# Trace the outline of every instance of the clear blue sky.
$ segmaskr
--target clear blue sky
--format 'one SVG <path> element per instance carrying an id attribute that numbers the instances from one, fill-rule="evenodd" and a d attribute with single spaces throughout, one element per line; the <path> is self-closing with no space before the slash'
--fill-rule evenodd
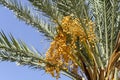
<path id="1" fill-rule="evenodd" d="M 7 34 L 12 33 L 17 39 L 21 39 L 22 40 L 28 44 L 30 45 L 28 46 L 33 46 L 41 52 L 42 52 L 46 53 L 45 52 L 49 46 L 49 44 L 47 40 L 44 39 L 46 39 L 42 34 L 38 32 L 33 28 L 32 27 L 27 25 L 22 21 L 18 20 L 12 12 L 5 8 L 1 6 L 0 7 L 0 29 L 4 31 Z M 27 66 L 25 67 L 21 66 L 17 66 L 16 63 L 6 62 L 0 62 L 0 80 L 55 80 L 55 78 L 53 78 L 48 74 L 47 74 L 43 71 L 32 69 L 27 67 Z M 62 75 L 60 79 L 58 80 L 72 80 Z"/>

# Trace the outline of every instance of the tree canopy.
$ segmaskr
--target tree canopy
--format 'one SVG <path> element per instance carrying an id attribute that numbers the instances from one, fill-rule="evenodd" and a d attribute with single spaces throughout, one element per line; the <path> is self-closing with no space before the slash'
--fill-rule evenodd
<path id="1" fill-rule="evenodd" d="M 14 38 L 11 33 L 8 40 L 8 38 L 2 30 L 0 33 L 1 37 L 0 38 L 0 59 L 3 61 L 8 61 L 17 62 L 21 64 L 22 65 L 28 65 L 35 68 L 39 68 L 45 70 L 47 74 L 48 73 L 49 73 L 54 77 L 59 78 L 61 73 L 69 77 L 74 80 L 118 80 L 118 76 L 117 75 L 119 71 L 120 63 L 119 64 L 120 50 L 120 1 L 118 0 L 27 0 L 27 1 L 32 4 L 29 6 L 23 5 L 22 1 L 16 0 L 0 0 L 0 5 L 7 7 L 10 10 L 14 12 L 18 19 L 19 19 L 25 22 L 26 24 L 31 25 L 35 28 L 40 32 L 44 34 L 51 42 L 50 48 L 46 52 L 46 56 L 42 56 L 40 55 L 41 53 L 34 49 L 32 49 L 26 45 L 23 41 L 19 41 Z"/>

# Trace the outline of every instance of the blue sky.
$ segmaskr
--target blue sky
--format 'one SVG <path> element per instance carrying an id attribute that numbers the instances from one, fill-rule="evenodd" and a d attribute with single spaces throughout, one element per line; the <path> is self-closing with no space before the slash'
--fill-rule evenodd
<path id="1" fill-rule="evenodd" d="M 35 29 L 30 26 L 26 25 L 23 21 L 21 21 L 15 17 L 15 16 L 12 12 L 5 8 L 1 6 L 0 7 L 0 29 L 3 30 L 6 34 L 7 36 L 10 33 L 14 34 L 12 35 L 14 36 L 18 39 L 20 39 L 27 43 L 29 46 L 33 46 L 40 51 L 40 52 L 45 53 L 46 49 L 47 50 L 49 46 L 49 44 L 45 37 Z M 26 65 L 25 67 L 21 66 L 17 66 L 16 63 L 6 62 L 0 62 L 0 80 L 55 80 L 55 78 L 52 78 L 51 75 L 47 74 L 43 71 L 33 69 L 29 68 Z M 60 79 L 58 80 L 72 80 L 62 75 Z"/>

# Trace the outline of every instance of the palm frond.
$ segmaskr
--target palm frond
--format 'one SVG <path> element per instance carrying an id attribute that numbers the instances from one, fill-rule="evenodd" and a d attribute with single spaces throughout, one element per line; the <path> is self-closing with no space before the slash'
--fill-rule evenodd
<path id="1" fill-rule="evenodd" d="M 60 19 L 61 21 L 62 16 L 60 12 L 59 12 L 57 7 L 55 3 L 52 2 L 52 0 L 29 0 L 27 1 L 31 2 L 31 4 L 35 6 L 35 10 L 36 9 L 43 12 L 44 15 L 51 18 L 53 20 L 54 20 L 59 24 Z"/>
<path id="2" fill-rule="evenodd" d="M 0 32 L 0 60 L 3 61 L 10 61 L 19 63 L 21 65 L 28 65 L 35 68 L 44 68 L 45 64 L 44 59 L 41 55 L 40 57 L 40 54 L 36 51 L 31 50 L 23 41 L 17 41 L 11 34 L 10 36 L 10 40 L 8 39 L 4 33 L 5 32 Z"/>
<path id="3" fill-rule="evenodd" d="M 112 54 L 115 44 L 112 43 L 116 40 L 116 38 L 112 36 L 117 36 L 119 28 L 118 30 L 118 27 L 120 26 L 117 25 L 120 21 L 115 20 L 119 17 L 118 12 L 120 12 L 118 9 L 119 5 L 120 2 L 116 1 L 112 0 L 114 1 L 107 0 L 103 2 L 104 6 L 104 11 L 103 9 L 104 13 L 103 11 L 104 17 L 103 15 L 104 19 L 104 24 L 103 22 L 105 29 L 104 27 L 105 31 L 105 38 L 106 42 L 105 40 L 106 46 L 106 53 L 108 57 L 111 53 Z M 111 47 L 108 46 L 109 44 L 110 46 Z M 117 28 L 117 32 L 116 30 Z"/>
<path id="4" fill-rule="evenodd" d="M 51 1 L 55 2 L 58 8 L 58 11 L 65 16 L 67 15 L 71 15 L 72 14 L 77 17 L 80 18 L 88 18 L 88 12 L 89 14 L 88 9 L 88 3 L 87 5 L 86 0 L 53 0 Z"/>
<path id="5" fill-rule="evenodd" d="M 45 34 L 45 36 L 46 36 L 52 39 L 54 37 L 55 33 L 55 25 L 51 23 L 46 23 L 48 22 L 46 19 L 46 21 L 38 16 L 39 15 L 35 15 L 33 10 L 30 10 L 30 7 L 27 6 L 23 6 L 22 3 L 15 0 L 0 0 L 0 5 L 2 5 L 6 7 L 15 13 L 17 17 L 21 20 L 25 21 L 26 23 L 31 25 L 41 32 Z"/>
<path id="6" fill-rule="evenodd" d="M 118 20 L 119 16 L 118 12 L 119 13 L 120 11 L 119 10 L 120 2 L 116 0 L 117 1 L 113 0 L 114 1 L 108 0 L 89 0 L 90 4 L 91 4 L 90 6 L 93 13 L 92 12 L 93 16 L 93 19 L 95 19 L 96 27 L 96 34 L 99 36 L 100 40 L 99 38 L 99 43 L 98 45 L 102 47 L 98 47 L 100 54 L 103 54 L 101 55 L 106 57 L 106 60 L 108 60 L 108 56 L 110 56 L 113 52 L 114 47 L 115 45 L 114 43 L 116 39 L 116 34 L 117 36 L 120 26 L 118 25 L 120 22 L 120 20 Z"/>
<path id="7" fill-rule="evenodd" d="M 119 31 L 116 42 L 116 45 L 114 50 L 110 57 L 109 62 L 107 68 L 107 72 L 106 77 L 109 77 L 110 73 L 115 70 L 111 69 L 117 67 L 117 65 L 120 65 L 116 63 L 119 62 L 120 52 L 119 48 L 120 50 L 120 31 Z M 115 66 L 114 67 L 114 65 L 115 65 Z"/>
<path id="8" fill-rule="evenodd" d="M 52 0 L 57 6 L 58 8 L 58 10 L 62 15 L 66 16 L 71 14 L 73 10 L 72 9 L 71 1 L 65 0 Z"/>

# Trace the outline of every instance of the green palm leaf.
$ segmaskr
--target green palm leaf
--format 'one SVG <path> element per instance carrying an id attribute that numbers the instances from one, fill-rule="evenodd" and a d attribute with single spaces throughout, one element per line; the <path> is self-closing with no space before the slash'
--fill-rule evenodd
<path id="1" fill-rule="evenodd" d="M 31 11 L 34 11 L 29 9 L 31 8 L 27 6 L 23 6 L 22 3 L 15 0 L 1 0 L 0 3 L 1 5 L 5 6 L 14 12 L 17 17 L 21 20 L 25 21 L 27 25 L 28 24 L 29 24 L 36 28 L 37 28 L 37 30 L 43 33 L 49 38 L 53 39 L 54 35 L 56 34 L 55 29 L 55 25 L 52 23 L 46 23 L 48 22 L 46 19 L 46 21 L 41 18 L 40 17 L 40 16 L 34 14 L 36 13 Z"/>

